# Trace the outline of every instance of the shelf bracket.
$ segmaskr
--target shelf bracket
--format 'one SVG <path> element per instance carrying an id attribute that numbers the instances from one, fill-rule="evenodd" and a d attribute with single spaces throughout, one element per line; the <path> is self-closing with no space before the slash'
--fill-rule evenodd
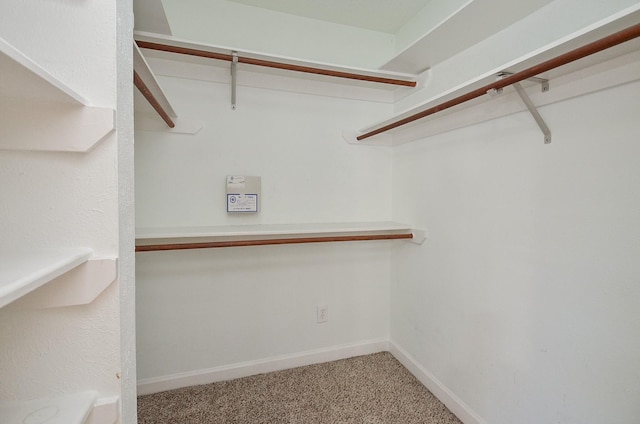
<path id="1" fill-rule="evenodd" d="M 533 103 L 519 82 L 512 84 L 517 93 L 524 103 L 538 125 L 544 136 L 544 144 L 551 144 L 551 133 L 549 128 Z"/>
<path id="2" fill-rule="evenodd" d="M 519 82 L 516 82 L 512 84 L 518 95 L 521 99 L 538 125 L 544 136 L 544 144 L 551 144 L 551 133 L 549 128 L 526 92 Z M 524 80 L 535 82 L 541 84 L 541 90 L 543 93 L 549 91 L 549 81 L 546 79 L 535 77 L 531 77 Z M 492 97 L 500 94 L 503 92 L 503 88 L 494 89 L 494 88 L 487 91 L 487 94 Z M 514 74 L 512 73 L 504 71 L 496 75 L 498 81 Z"/>
<path id="3" fill-rule="evenodd" d="M 238 55 L 236 51 L 232 51 L 231 72 L 232 79 L 231 88 L 231 109 L 236 111 L 236 91 L 237 73 Z"/>
<path id="4" fill-rule="evenodd" d="M 550 88 L 549 81 L 550 80 L 542 78 L 536 77 L 529 77 L 524 80 L 529 81 L 537 83 L 541 85 L 541 92 L 548 92 Z M 514 74 L 511 72 L 503 71 L 497 74 L 498 79 L 502 79 L 510 76 Z"/>

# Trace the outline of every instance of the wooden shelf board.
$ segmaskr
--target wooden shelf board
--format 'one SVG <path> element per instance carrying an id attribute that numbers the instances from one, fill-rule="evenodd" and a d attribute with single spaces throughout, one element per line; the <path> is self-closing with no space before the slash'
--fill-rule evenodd
<path id="1" fill-rule="evenodd" d="M 328 63 L 307 61 L 283 56 L 271 55 L 258 52 L 242 50 L 226 47 L 183 40 L 170 36 L 138 31 L 134 31 L 134 37 L 136 41 L 169 45 L 174 47 L 204 51 L 217 55 L 228 56 L 235 50 L 241 57 L 250 61 L 263 62 L 274 62 L 304 68 L 316 68 L 331 72 L 362 75 L 375 78 L 392 79 L 417 82 L 418 77 L 413 74 L 392 71 L 376 70 L 342 66 Z M 261 67 L 263 72 L 276 74 L 293 75 L 292 71 L 286 70 Z M 181 55 L 183 61 L 188 62 L 202 63 L 202 58 Z M 377 87 L 392 90 L 403 88 L 396 85 L 376 84 Z M 371 83 L 366 81 L 349 80 L 348 84 Z M 248 63 L 240 63 L 245 67 L 251 67 L 256 66 Z M 299 74 L 305 78 L 312 78 L 309 74 Z M 327 76 L 318 75 L 314 78 L 327 78 Z M 205 59 L 212 63 L 220 62 L 215 60 Z M 403 87 L 407 89 L 414 89 L 409 87 Z"/>
<path id="2" fill-rule="evenodd" d="M 40 423 L 55 424 L 84 424 L 91 413 L 94 404 L 97 398 L 97 392 L 93 391 L 87 391 L 53 398 L 40 399 L 22 402 L 12 402 L 0 403 L 0 421 L 4 424 Z"/>
<path id="3" fill-rule="evenodd" d="M 3 307 L 84 263 L 92 256 L 92 250 L 88 248 L 78 248 L 76 249 L 42 249 L 30 251 L 0 251 L 0 307 Z"/>
<path id="4" fill-rule="evenodd" d="M 140 247 L 139 251 L 145 251 L 144 246 L 159 246 L 163 245 L 175 247 L 179 245 L 196 244 L 203 246 L 210 242 L 211 247 L 228 247 L 247 245 L 275 244 L 284 244 L 304 242 L 312 242 L 314 238 L 320 241 L 344 241 L 374 239 L 382 239 L 386 237 L 399 235 L 412 238 L 412 230 L 411 226 L 393 222 L 352 222 L 348 223 L 289 224 L 213 226 L 203 227 L 138 228 L 136 238 L 136 246 Z M 175 250 L 168 248 L 149 250 Z"/>
<path id="5" fill-rule="evenodd" d="M 0 149 L 9 150 L 78 151 L 87 152 L 115 128 L 115 112 L 112 108 L 94 107 L 82 96 L 0 37 L 0 109 L 2 113 L 0 124 Z"/>

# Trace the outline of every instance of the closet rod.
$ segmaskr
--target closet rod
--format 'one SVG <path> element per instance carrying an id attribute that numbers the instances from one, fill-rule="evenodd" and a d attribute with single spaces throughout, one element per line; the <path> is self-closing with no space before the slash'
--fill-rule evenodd
<path id="1" fill-rule="evenodd" d="M 171 118 L 164 109 L 135 70 L 134 71 L 134 84 L 154 109 L 160 116 L 164 121 L 170 128 L 174 128 L 175 124 Z"/>
<path id="2" fill-rule="evenodd" d="M 235 247 L 292 244 L 331 242 L 361 241 L 378 240 L 412 239 L 414 234 L 407 234 L 360 235 L 344 236 L 324 236 L 316 237 L 294 238 L 270 239 L 210 242 L 190 243 L 146 245 L 136 246 L 135 251 L 139 252 L 194 249 L 211 248 Z"/>
<path id="3" fill-rule="evenodd" d="M 484 95 L 490 90 L 503 88 L 569 63 L 625 42 L 640 36 L 640 24 L 636 24 L 623 30 L 541 63 L 479 88 L 450 100 L 437 105 L 356 137 L 358 141 L 368 138 L 412 122 Z"/>
<path id="4" fill-rule="evenodd" d="M 334 77 L 365 81 L 409 87 L 415 87 L 418 82 L 391 78 L 373 76 L 306 66 L 289 64 L 280 62 L 265 60 L 238 56 L 238 62 L 246 64 L 279 69 Z M 230 54 L 217 53 L 203 50 L 181 47 L 157 43 L 141 41 L 136 41 L 137 45 L 142 48 L 194 56 L 227 61 L 233 61 L 233 56 Z"/>

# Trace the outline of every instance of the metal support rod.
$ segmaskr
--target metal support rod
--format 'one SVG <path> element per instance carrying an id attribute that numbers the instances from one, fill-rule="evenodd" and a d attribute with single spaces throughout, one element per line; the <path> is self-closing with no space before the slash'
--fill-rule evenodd
<path id="1" fill-rule="evenodd" d="M 236 110 L 236 91 L 237 73 L 237 69 L 238 57 L 237 52 L 233 51 L 232 53 L 231 70 L 232 81 L 231 86 L 231 106 L 232 110 Z"/>
<path id="2" fill-rule="evenodd" d="M 536 107 L 530 99 L 526 92 L 523 88 L 519 82 L 513 84 L 513 86 L 527 108 L 535 120 L 544 135 L 544 143 L 547 144 L 551 143 L 551 133 L 543 118 L 539 113 Z"/>
<path id="3" fill-rule="evenodd" d="M 376 240 L 386 240 L 409 239 L 413 239 L 413 234 L 410 233 L 406 234 L 383 234 L 340 236 L 328 236 L 295 238 L 271 239 L 208 242 L 187 243 L 169 244 L 147 245 L 140 245 L 135 247 L 136 252 L 176 250 L 181 250 L 210 248 L 241 247 L 271 245 L 294 244 L 332 242 L 363 241 Z"/>
<path id="4" fill-rule="evenodd" d="M 358 136 L 355 138 L 359 141 L 407 124 L 482 96 L 491 90 L 497 90 L 572 62 L 633 39 L 640 36 L 640 24 L 636 24 L 623 30 L 541 63 L 497 81 L 466 93 L 455 98 L 426 109 L 404 118 Z"/>

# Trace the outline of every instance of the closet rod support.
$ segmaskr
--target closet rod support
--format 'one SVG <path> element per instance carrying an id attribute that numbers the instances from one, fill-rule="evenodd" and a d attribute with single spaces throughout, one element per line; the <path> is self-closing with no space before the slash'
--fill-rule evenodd
<path id="1" fill-rule="evenodd" d="M 524 103 L 538 125 L 544 136 L 544 144 L 551 144 L 551 133 L 549 128 L 533 103 L 519 82 L 513 83 L 513 85 L 517 93 Z"/>
<path id="2" fill-rule="evenodd" d="M 530 77 L 525 79 L 525 80 L 533 82 L 538 83 L 541 85 L 541 91 L 544 92 L 548 92 L 550 88 L 549 81 L 548 79 L 536 77 Z M 513 73 L 511 72 L 504 71 L 497 74 L 500 79 L 513 75 Z"/>
<path id="3" fill-rule="evenodd" d="M 231 106 L 232 110 L 236 110 L 236 91 L 237 73 L 238 55 L 236 51 L 232 51 L 231 72 L 232 79 L 231 90 Z"/>

